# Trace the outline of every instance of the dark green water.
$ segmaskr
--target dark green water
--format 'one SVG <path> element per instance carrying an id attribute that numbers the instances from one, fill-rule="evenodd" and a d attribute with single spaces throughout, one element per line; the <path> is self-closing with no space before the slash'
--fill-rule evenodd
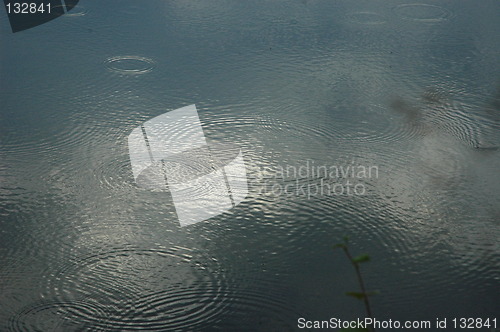
<path id="1" fill-rule="evenodd" d="M 353 253 L 369 252 L 373 261 L 361 267 L 368 288 L 382 291 L 371 301 L 375 317 L 402 321 L 468 317 L 495 318 L 500 326 L 500 173 L 500 92 L 499 1 L 438 1 L 420 3 L 391 1 L 81 1 L 72 12 L 45 24 L 13 35 L 2 6 L 0 19 L 0 331 L 282 331 L 297 330 L 300 316 L 308 320 L 354 319 L 365 315 L 362 303 L 343 294 L 357 288 L 354 271 L 343 255 L 331 246 L 349 234 Z M 195 103 L 207 140 L 218 143 L 230 142 L 241 149 L 245 161 L 249 191 L 245 200 L 228 212 L 188 227 L 180 227 L 171 195 L 166 191 L 141 189 L 135 184 L 126 139 L 133 129 L 155 116 Z M 376 167 L 372 176 L 332 176 L 340 183 L 351 180 L 365 190 L 352 195 L 320 192 L 325 176 L 311 173 L 314 168 Z M 302 174 L 283 174 L 282 170 L 302 169 Z"/>

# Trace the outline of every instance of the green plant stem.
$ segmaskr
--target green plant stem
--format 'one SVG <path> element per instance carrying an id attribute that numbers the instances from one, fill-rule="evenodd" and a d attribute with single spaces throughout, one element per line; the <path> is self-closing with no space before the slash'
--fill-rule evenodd
<path id="1" fill-rule="evenodd" d="M 359 268 L 359 264 L 355 262 L 354 262 L 353 258 L 348 249 L 347 246 L 344 246 L 343 249 L 346 255 L 353 265 L 355 269 L 359 284 L 360 284 L 361 290 L 364 295 L 363 299 L 365 307 L 367 314 L 368 317 L 373 319 L 373 318 L 368 298 L 368 294 L 367 294 L 363 279 Z M 376 331 L 373 328 L 372 331 Z"/>

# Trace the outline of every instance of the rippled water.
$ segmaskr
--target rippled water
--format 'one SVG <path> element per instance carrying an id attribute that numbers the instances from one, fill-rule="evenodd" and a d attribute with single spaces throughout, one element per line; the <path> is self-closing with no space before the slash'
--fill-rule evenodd
<path id="1" fill-rule="evenodd" d="M 500 312 L 498 293 L 500 286 L 500 99 L 498 2 L 434 1 L 426 3 L 325 1 L 147 1 L 81 1 L 71 13 L 38 27 L 12 35 L 5 19 L 0 20 L 0 316 L 0 331 L 170 331 L 174 330 L 285 331 L 297 329 L 297 318 L 318 319 L 364 317 L 362 304 L 342 294 L 357 287 L 353 270 L 344 256 L 330 247 L 345 235 L 351 236 L 353 252 L 369 252 L 373 261 L 362 268 L 368 288 L 382 291 L 371 301 L 375 317 L 398 320 L 474 317 L 492 318 Z M 169 191 L 140 189 L 133 180 L 126 138 L 134 128 L 162 113 L 196 103 L 207 140 L 215 144 L 231 144 L 243 150 L 250 192 L 245 200 L 231 211 L 189 227 L 180 227 Z M 377 166 L 378 176 L 361 180 L 366 191 L 361 195 L 330 195 L 304 191 L 299 188 L 318 188 L 323 178 L 309 174 L 283 179 L 275 177 L 280 168 L 306 166 Z"/>

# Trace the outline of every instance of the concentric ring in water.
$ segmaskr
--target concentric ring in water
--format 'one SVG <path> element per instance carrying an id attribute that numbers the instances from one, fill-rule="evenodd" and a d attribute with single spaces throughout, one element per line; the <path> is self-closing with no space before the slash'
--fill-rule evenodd
<path id="1" fill-rule="evenodd" d="M 67 12 L 65 6 L 59 5 L 51 8 L 55 9 L 59 7 L 63 7 L 66 12 L 64 16 L 69 17 L 76 17 L 85 16 L 88 12 L 88 10 L 84 7 L 80 5 L 77 5 L 72 8 L 68 11 Z"/>
<path id="2" fill-rule="evenodd" d="M 150 72 L 154 69 L 155 61 L 150 58 L 145 57 L 141 56 L 129 55 L 125 55 L 123 56 L 117 56 L 111 57 L 105 60 L 105 64 L 108 70 L 124 74 L 142 74 Z"/>
<path id="3" fill-rule="evenodd" d="M 82 6 L 78 5 L 77 5 L 65 14 L 67 15 L 65 16 L 75 17 L 79 16 L 83 16 L 87 14 L 88 12 L 86 8 Z"/>
<path id="4" fill-rule="evenodd" d="M 207 258 L 202 254 L 187 248 L 175 246 L 168 249 L 158 249 L 118 248 L 113 251 L 94 254 L 65 265 L 47 279 L 50 295 L 61 301 L 68 298 L 81 299 L 91 299 L 108 307 L 107 320 L 113 327 L 118 326 L 121 331 L 144 329 L 162 331 L 174 328 L 194 326 L 210 322 L 212 317 L 218 316 L 226 307 L 226 298 L 221 295 L 228 292 L 224 272 L 216 260 Z"/>
<path id="5" fill-rule="evenodd" d="M 405 19 L 423 22 L 437 22 L 449 19 L 451 15 L 451 11 L 445 8 L 436 5 L 432 5 L 420 3 L 414 3 L 412 4 L 401 4 L 395 7 L 394 9 L 397 15 Z"/>
<path id="6" fill-rule="evenodd" d="M 198 329 L 209 324 L 216 317 L 220 315 L 228 306 L 224 303 L 227 298 L 218 288 L 210 285 L 200 284 L 193 288 L 184 288 L 176 287 L 131 298 L 120 306 L 115 307 L 116 312 L 111 312 L 107 320 L 107 324 L 121 331 L 137 331 L 141 330 L 156 331 L 170 331 L 180 329 Z"/>
<path id="7" fill-rule="evenodd" d="M 54 302 L 41 302 L 30 305 L 23 309 L 12 317 L 9 322 L 9 331 L 14 332 L 37 331 L 65 332 L 70 331 L 106 331 L 107 327 L 102 324 L 106 314 L 102 308 L 93 304 L 82 301 L 56 301 Z"/>

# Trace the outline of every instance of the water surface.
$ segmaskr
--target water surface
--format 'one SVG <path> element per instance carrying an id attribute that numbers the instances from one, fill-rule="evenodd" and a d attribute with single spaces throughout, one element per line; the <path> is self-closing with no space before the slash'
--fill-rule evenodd
<path id="1" fill-rule="evenodd" d="M 382 291 L 372 301 L 374 314 L 379 319 L 435 321 L 437 317 L 494 317 L 499 313 L 500 265 L 500 167 L 499 38 L 499 2 L 436 1 L 419 3 L 392 1 L 361 2 L 337 1 L 81 1 L 72 13 L 35 28 L 12 34 L 2 8 L 0 27 L 0 331 L 170 331 L 174 330 L 279 331 L 297 330 L 297 318 L 325 320 L 335 317 L 345 320 L 365 316 L 361 303 L 343 294 L 358 288 L 353 270 L 341 252 L 332 251 L 332 244 L 349 234 L 354 253 L 369 252 L 373 261 L 362 268 L 368 288 Z M 180 228 L 169 192 L 144 190 L 134 185 L 126 139 L 134 128 L 157 115 L 195 103 L 208 141 L 234 144 L 243 150 L 250 189 L 248 197 L 232 211 L 195 225 Z M 288 166 L 298 168 L 309 164 L 320 166 L 376 165 L 379 176 L 359 180 L 367 191 L 362 195 L 335 195 L 273 192 L 272 184 L 317 187 L 320 177 L 277 178 L 277 170 Z"/>

